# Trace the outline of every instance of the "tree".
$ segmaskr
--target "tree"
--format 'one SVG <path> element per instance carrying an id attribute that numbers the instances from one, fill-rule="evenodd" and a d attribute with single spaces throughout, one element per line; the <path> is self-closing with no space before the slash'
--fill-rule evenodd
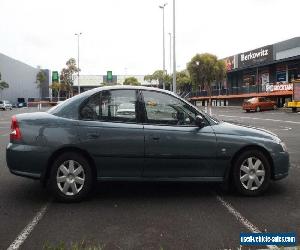
<path id="1" fill-rule="evenodd" d="M 150 82 L 154 80 L 159 82 L 159 88 L 162 88 L 163 84 L 164 81 L 165 83 L 166 89 L 168 89 L 170 88 L 171 80 L 171 76 L 168 75 L 163 72 L 163 70 L 156 70 L 153 74 L 147 75 L 144 78 L 145 81 L 149 81 Z"/>
<path id="2" fill-rule="evenodd" d="M 191 91 L 191 79 L 187 70 L 183 70 L 181 71 L 176 73 L 176 81 L 178 89 L 180 89 L 180 91 Z"/>
<path id="3" fill-rule="evenodd" d="M 2 90 L 6 88 L 9 88 L 9 84 L 6 82 L 5 81 L 1 81 L 1 72 L 0 74 L 0 85 L 1 97 L 2 99 Z"/>
<path id="4" fill-rule="evenodd" d="M 66 91 L 68 91 L 70 97 L 71 96 L 73 95 L 73 74 L 81 70 L 76 66 L 76 61 L 74 58 L 70 58 L 66 63 L 66 65 L 67 67 L 62 69 L 61 72 L 60 77 L 61 83 L 65 84 Z"/>
<path id="5" fill-rule="evenodd" d="M 213 82 L 218 82 L 224 80 L 226 73 L 226 68 L 224 60 L 218 60 L 216 56 L 208 53 L 202 54 L 196 54 L 187 65 L 187 69 L 190 75 L 192 82 L 193 86 L 197 88 L 202 87 L 207 91 L 209 97 L 209 101 L 208 105 L 211 114 L 211 86 Z"/>
<path id="6" fill-rule="evenodd" d="M 47 77 L 44 71 L 42 70 L 41 70 L 37 73 L 36 78 L 36 83 L 38 88 L 40 88 L 40 97 L 42 97 L 42 88 L 45 84 L 46 83 Z"/>
<path id="7" fill-rule="evenodd" d="M 141 85 L 138 81 L 138 79 L 134 77 L 129 77 L 124 80 L 123 85 L 128 85 L 137 86 Z"/>
<path id="8" fill-rule="evenodd" d="M 66 87 L 64 83 L 54 82 L 49 86 L 53 91 L 57 92 L 57 94 L 58 102 L 60 99 L 60 92 L 67 89 L 66 88 Z"/>

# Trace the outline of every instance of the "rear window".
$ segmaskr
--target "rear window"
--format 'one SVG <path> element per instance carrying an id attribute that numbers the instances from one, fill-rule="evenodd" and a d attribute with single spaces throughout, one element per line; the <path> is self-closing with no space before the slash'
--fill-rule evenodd
<path id="1" fill-rule="evenodd" d="M 47 111 L 49 113 L 60 117 L 72 119 L 78 119 L 78 113 L 79 105 L 81 104 L 82 100 L 86 98 L 86 95 L 80 94 L 82 95 L 78 95 L 66 100 L 60 103 L 56 106 Z"/>
<path id="2" fill-rule="evenodd" d="M 60 103 L 56 106 L 47 111 L 49 113 L 53 115 L 65 118 L 74 119 L 78 119 L 79 113 L 79 107 L 84 100 L 98 91 L 99 87 L 82 93 L 66 100 Z"/>
<path id="3" fill-rule="evenodd" d="M 254 103 L 257 102 L 257 98 L 250 98 L 252 99 L 248 99 L 246 102 Z"/>

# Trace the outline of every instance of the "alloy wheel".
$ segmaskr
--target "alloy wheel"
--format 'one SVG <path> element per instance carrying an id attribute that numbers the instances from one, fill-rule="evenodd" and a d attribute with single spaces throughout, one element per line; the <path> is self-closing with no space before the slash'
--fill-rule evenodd
<path id="1" fill-rule="evenodd" d="M 245 159 L 241 165 L 240 168 L 240 181 L 243 187 L 247 190 L 251 190 L 251 191 L 259 189 L 259 187 L 263 184 L 265 177 L 265 169 L 263 164 L 261 160 L 255 157 L 250 157 L 246 159 Z"/>
<path id="2" fill-rule="evenodd" d="M 72 160 L 68 160 L 62 163 L 59 167 L 58 167 L 56 179 L 57 185 L 61 192 L 68 196 L 73 196 L 79 193 L 82 189 L 84 185 L 85 181 L 85 174 L 84 169 L 81 164 L 80 164 L 76 161 Z"/>

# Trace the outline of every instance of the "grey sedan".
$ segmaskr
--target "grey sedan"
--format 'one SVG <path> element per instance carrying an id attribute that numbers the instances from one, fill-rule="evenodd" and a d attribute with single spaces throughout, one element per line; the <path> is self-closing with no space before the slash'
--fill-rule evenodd
<path id="1" fill-rule="evenodd" d="M 234 186 L 242 195 L 259 195 L 267 189 L 271 180 L 277 180 L 288 176 L 289 157 L 285 144 L 274 134 L 264 130 L 241 126 L 219 121 L 202 112 L 185 100 L 170 92 L 153 88 L 141 87 L 118 86 L 114 87 L 102 87 L 88 91 L 69 99 L 48 111 L 16 115 L 12 117 L 10 141 L 7 147 L 7 164 L 12 174 L 39 179 L 50 188 L 57 199 L 65 201 L 80 201 L 89 194 L 95 182 L 107 180 L 130 181 L 188 181 L 227 182 Z"/>

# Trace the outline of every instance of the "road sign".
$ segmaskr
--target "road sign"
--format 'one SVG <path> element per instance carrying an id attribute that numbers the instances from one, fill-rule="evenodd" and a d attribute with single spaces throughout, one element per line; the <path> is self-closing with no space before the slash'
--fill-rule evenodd
<path id="1" fill-rule="evenodd" d="M 113 79 L 112 71 L 107 71 L 107 81 L 112 81 Z"/>
<path id="2" fill-rule="evenodd" d="M 59 76 L 58 71 L 53 71 L 52 74 L 52 82 L 59 82 Z"/>

